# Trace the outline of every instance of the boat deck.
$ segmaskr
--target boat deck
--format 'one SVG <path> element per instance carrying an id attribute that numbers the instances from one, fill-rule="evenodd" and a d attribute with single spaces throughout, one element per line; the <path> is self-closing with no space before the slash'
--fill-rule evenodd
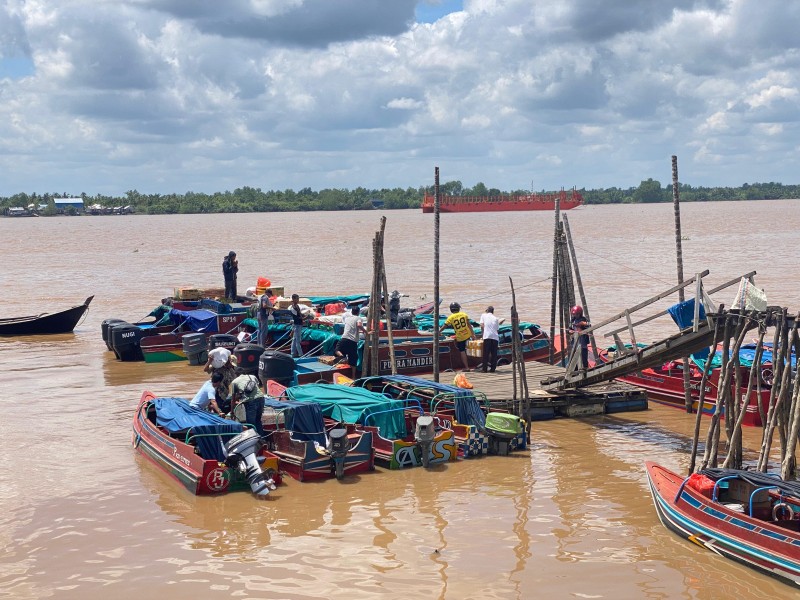
<path id="1" fill-rule="evenodd" d="M 526 375 L 531 403 L 531 417 L 534 421 L 559 417 L 575 417 L 641 410 L 645 410 L 649 407 L 645 390 L 629 384 L 614 381 L 595 384 L 576 389 L 549 391 L 543 389 L 540 382 L 547 379 L 564 376 L 564 367 L 532 361 L 525 363 Z M 513 401 L 513 377 L 512 366 L 497 367 L 496 373 L 484 373 L 480 371 L 472 371 L 466 374 L 475 391 L 484 393 L 494 408 L 510 409 Z M 451 384 L 455 374 L 450 371 L 440 373 L 439 382 Z M 433 374 L 420 376 L 432 380 Z"/>

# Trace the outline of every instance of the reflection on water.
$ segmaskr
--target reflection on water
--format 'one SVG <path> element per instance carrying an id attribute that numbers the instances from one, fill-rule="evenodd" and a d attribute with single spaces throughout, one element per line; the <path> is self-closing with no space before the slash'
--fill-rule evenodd
<path id="1" fill-rule="evenodd" d="M 371 242 L 380 213 L 218 215 L 0 220 L 0 247 L 5 255 L 23 254 L 27 261 L 4 265 L 2 317 L 67 307 L 95 293 L 87 319 L 71 334 L 48 337 L 0 338 L 1 377 L 7 406 L 0 425 L 0 597 L 139 600 L 144 592 L 155 598 L 257 597 L 262 598 L 534 598 L 784 598 L 791 592 L 785 586 L 711 554 L 670 534 L 657 520 L 647 488 L 642 461 L 654 458 L 681 472 L 687 468 L 695 417 L 655 404 L 650 411 L 596 418 L 535 423 L 530 452 L 451 463 L 431 470 L 377 471 L 349 480 L 304 484 L 288 479 L 269 501 L 258 502 L 246 491 L 213 498 L 195 498 L 132 450 L 130 443 L 132 413 L 144 389 L 161 395 L 191 397 L 206 378 L 201 368 L 182 363 L 120 363 L 104 348 L 99 323 L 110 316 L 137 321 L 178 285 L 220 286 L 222 256 L 234 247 L 240 259 L 240 288 L 262 276 L 301 294 L 358 293 L 370 288 Z M 442 293 L 445 304 L 457 299 L 475 317 L 491 302 L 499 316 L 508 317 L 508 275 L 514 278 L 521 315 L 544 324 L 549 314 L 552 214 L 500 213 L 445 216 L 442 220 Z M 605 317 L 665 289 L 674 279 L 672 206 L 585 207 L 568 214 L 594 319 Z M 710 267 L 714 284 L 755 269 L 772 302 L 800 307 L 800 290 L 785 278 L 786 266 L 799 262 L 800 202 L 689 204 L 684 210 L 684 257 L 688 274 Z M 408 306 L 431 298 L 432 219 L 413 211 L 388 212 L 386 250 L 389 285 L 409 295 Z M 277 249 L 243 241 L 242 231 L 288 231 Z M 706 265 L 709 248 L 772 248 L 775 254 L 719 253 Z M 746 431 L 745 446 L 758 448 L 757 431 Z M 663 326 L 654 324 L 645 335 L 663 337 Z M 79 247 L 64 248 L 63 239 L 80 240 Z"/>

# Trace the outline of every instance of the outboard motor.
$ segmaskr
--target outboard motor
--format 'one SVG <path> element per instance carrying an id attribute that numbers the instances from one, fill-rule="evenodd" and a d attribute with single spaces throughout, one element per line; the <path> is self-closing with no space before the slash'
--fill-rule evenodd
<path id="1" fill-rule="evenodd" d="M 335 468 L 335 474 L 337 479 L 341 479 L 344 475 L 344 461 L 349 449 L 348 443 L 347 432 L 346 428 L 335 428 L 330 431 L 327 450 L 334 462 Z"/>
<path id="2" fill-rule="evenodd" d="M 489 453 L 504 456 L 509 454 L 511 441 L 524 431 L 523 420 L 518 416 L 508 413 L 491 412 L 487 414 L 485 424 L 485 430 L 489 437 Z"/>
<path id="3" fill-rule="evenodd" d="M 430 464 L 431 449 L 436 435 L 433 417 L 429 415 L 422 415 L 417 418 L 415 430 L 415 442 L 420 446 L 423 467 L 427 468 Z"/>
<path id="4" fill-rule="evenodd" d="M 224 334 L 218 333 L 216 334 L 212 334 L 208 336 L 208 351 L 212 350 L 218 347 L 224 347 L 232 352 L 235 347 L 239 342 L 236 336 L 231 334 Z"/>
<path id="5" fill-rule="evenodd" d="M 236 357 L 239 370 L 243 373 L 247 374 L 258 375 L 259 367 L 259 360 L 265 349 L 261 346 L 257 344 L 242 343 L 235 346 L 232 352 Z"/>
<path id="6" fill-rule="evenodd" d="M 112 351 L 113 349 L 109 333 L 109 329 L 111 325 L 119 323 L 126 323 L 123 319 L 110 318 L 102 321 L 101 326 L 102 338 L 105 343 L 108 350 Z"/>
<path id="7" fill-rule="evenodd" d="M 414 310 L 409 308 L 404 308 L 399 311 L 397 318 L 396 329 L 400 330 L 403 329 L 409 329 L 413 328 Z"/>
<path id="8" fill-rule="evenodd" d="M 190 365 L 203 365 L 207 360 L 207 345 L 206 334 L 197 332 L 199 333 L 187 333 L 181 338 L 183 351 L 185 353 Z"/>
<path id="9" fill-rule="evenodd" d="M 292 384 L 294 377 L 295 362 L 291 355 L 273 350 L 265 350 L 259 358 L 258 377 L 264 383 L 271 379 L 283 385 L 288 386 Z"/>
<path id="10" fill-rule="evenodd" d="M 117 358 L 122 361 L 135 361 L 144 360 L 140 345 L 140 341 L 143 335 L 142 329 L 135 325 L 126 322 L 116 323 L 111 325 L 108 332 L 111 340 L 111 346 Z"/>
<path id="11" fill-rule="evenodd" d="M 258 433 L 251 429 L 246 430 L 229 440 L 226 444 L 227 457 L 225 462 L 230 468 L 237 469 L 246 477 L 253 493 L 260 497 L 265 497 L 276 488 L 274 481 L 261 470 L 256 454 L 263 443 Z"/>

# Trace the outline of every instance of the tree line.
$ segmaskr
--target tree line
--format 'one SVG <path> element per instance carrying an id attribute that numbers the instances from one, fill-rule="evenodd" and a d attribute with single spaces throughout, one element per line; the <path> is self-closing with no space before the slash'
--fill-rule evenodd
<path id="1" fill-rule="evenodd" d="M 105 207 L 130 206 L 134 212 L 141 214 L 165 214 L 356 210 L 376 208 L 395 209 L 419 208 L 425 194 L 433 194 L 433 187 L 421 187 L 370 189 L 359 187 L 352 189 L 324 189 L 315 191 L 308 187 L 300 190 L 263 191 L 259 188 L 245 187 L 209 194 L 188 191 L 184 194 L 144 194 L 134 190 L 127 191 L 124 196 L 113 196 L 80 194 L 85 206 L 98 205 Z M 680 199 L 684 202 L 738 200 L 785 199 L 800 198 L 800 185 L 787 185 L 771 182 L 747 184 L 737 187 L 707 187 L 679 184 Z M 650 178 L 634 188 L 578 189 L 586 204 L 648 203 L 672 201 L 672 184 L 664 186 L 658 181 Z M 8 197 L 0 197 L 0 209 L 46 206 L 42 214 L 52 213 L 53 199 L 73 197 L 66 193 L 19 193 Z M 513 190 L 506 192 L 496 188 L 488 188 L 481 182 L 472 187 L 464 187 L 460 181 L 451 181 L 439 186 L 442 194 L 461 196 L 498 196 L 508 194 L 528 194 L 530 190 Z M 553 193 L 542 189 L 539 193 Z"/>

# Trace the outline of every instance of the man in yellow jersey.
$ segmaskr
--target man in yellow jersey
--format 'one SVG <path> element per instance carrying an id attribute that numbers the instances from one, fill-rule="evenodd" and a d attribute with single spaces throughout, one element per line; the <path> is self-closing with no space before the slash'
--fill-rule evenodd
<path id="1" fill-rule="evenodd" d="M 470 371 L 466 351 L 467 340 L 476 338 L 467 314 L 461 311 L 461 306 L 456 301 L 450 304 L 451 314 L 444 323 L 444 327 L 450 327 L 454 328 L 456 345 L 461 355 L 464 370 Z"/>

